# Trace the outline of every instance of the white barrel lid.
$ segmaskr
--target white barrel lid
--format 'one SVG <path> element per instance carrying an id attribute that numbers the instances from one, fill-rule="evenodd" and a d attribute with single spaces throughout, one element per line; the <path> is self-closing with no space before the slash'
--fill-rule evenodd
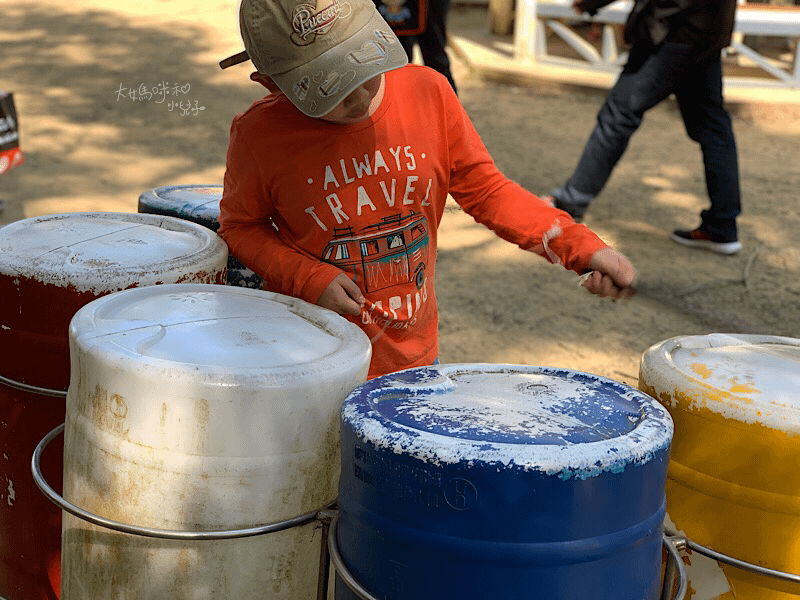
<path id="1" fill-rule="evenodd" d="M 583 372 L 535 366 L 474 364 L 451 364 L 405 370 L 370 380 L 355 390 L 343 403 L 343 421 L 361 439 L 388 450 L 434 464 L 487 463 L 496 468 L 537 471 L 564 479 L 585 479 L 647 463 L 659 452 L 670 447 L 673 431 L 672 420 L 666 409 L 648 395 L 619 382 Z"/>
<path id="2" fill-rule="evenodd" d="M 226 268 L 228 252 L 225 243 L 216 233 L 201 225 L 173 217 L 135 213 L 66 213 L 29 218 L 11 223 L 0 230 L 0 273 L 13 276 L 26 276 L 47 284 L 72 288 L 76 291 L 100 293 L 132 286 L 179 282 L 191 274 L 208 275 Z"/>
<path id="3" fill-rule="evenodd" d="M 103 355 L 108 362 L 121 361 L 129 365 L 134 361 L 137 369 L 149 367 L 163 371 L 173 380 L 185 377 L 197 384 L 204 379 L 227 386 L 238 377 L 237 384 L 245 384 L 248 376 L 265 381 L 306 378 L 314 373 L 346 371 L 349 364 L 368 365 L 371 354 L 371 344 L 362 330 L 336 313 L 294 298 L 274 293 L 233 286 L 202 284 L 167 284 L 116 292 L 88 303 L 75 314 L 70 325 L 70 338 L 84 351 Z"/>
<path id="4" fill-rule="evenodd" d="M 674 407 L 679 404 L 690 410 L 705 408 L 724 417 L 746 423 L 756 423 L 784 431 L 800 432 L 800 340 L 786 337 L 750 334 L 715 334 L 673 337 L 653 346 L 643 354 L 641 365 L 643 384 L 654 389 L 661 400 Z"/>

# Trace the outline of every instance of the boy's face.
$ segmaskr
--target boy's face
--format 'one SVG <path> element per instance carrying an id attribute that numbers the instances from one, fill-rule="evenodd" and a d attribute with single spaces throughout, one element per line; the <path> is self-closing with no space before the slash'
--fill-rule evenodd
<path id="1" fill-rule="evenodd" d="M 351 124 L 361 122 L 372 116 L 381 104 L 384 90 L 384 75 L 380 74 L 364 83 L 350 93 L 346 98 L 326 114 L 317 118 L 325 121 L 337 124 Z"/>

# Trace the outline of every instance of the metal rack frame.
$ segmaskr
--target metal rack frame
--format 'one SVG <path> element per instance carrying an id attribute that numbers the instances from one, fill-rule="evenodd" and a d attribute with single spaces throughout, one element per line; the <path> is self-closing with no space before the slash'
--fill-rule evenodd
<path id="1" fill-rule="evenodd" d="M 30 393 L 54 397 L 66 398 L 68 392 L 60 390 L 57 390 L 35 386 L 16 381 L 12 379 L 0 375 L 0 384 L 6 385 L 8 387 Z"/>
<path id="2" fill-rule="evenodd" d="M 684 536 L 672 531 L 667 531 L 666 535 L 670 537 L 678 550 L 688 549 L 724 564 L 738 568 L 753 573 L 777 579 L 787 582 L 800 584 L 800 575 L 788 573 L 771 569 L 744 561 L 724 554 L 707 547 L 701 545 Z"/>
<path id="3" fill-rule="evenodd" d="M 279 522 L 264 524 L 248 528 L 212 531 L 180 531 L 149 528 L 122 523 L 93 514 L 65 500 L 46 482 L 41 472 L 41 457 L 46 447 L 59 435 L 63 433 L 66 424 L 61 424 L 48 433 L 38 444 L 31 459 L 31 468 L 34 481 L 43 494 L 58 507 L 82 520 L 104 528 L 128 534 L 156 538 L 188 541 L 233 539 L 257 536 L 276 532 L 316 521 L 322 524 L 322 542 L 317 600 L 326 600 L 331 563 L 344 583 L 362 600 L 378 600 L 356 580 L 345 564 L 341 556 L 336 539 L 338 516 L 335 500 L 317 510 Z M 724 564 L 754 573 L 788 582 L 800 584 L 800 575 L 782 572 L 734 558 L 701 545 L 678 533 L 664 529 L 662 536 L 662 544 L 668 553 L 662 588 L 661 600 L 683 600 L 688 588 L 688 577 L 679 552 L 688 549 Z M 54 396 L 63 394 L 54 390 L 44 390 Z M 10 384 L 4 378 L 0 378 L 0 383 Z M 26 391 L 34 391 L 30 386 L 25 386 Z M 42 388 L 35 388 L 36 393 L 42 393 Z M 675 590 L 676 576 L 678 585 Z"/>

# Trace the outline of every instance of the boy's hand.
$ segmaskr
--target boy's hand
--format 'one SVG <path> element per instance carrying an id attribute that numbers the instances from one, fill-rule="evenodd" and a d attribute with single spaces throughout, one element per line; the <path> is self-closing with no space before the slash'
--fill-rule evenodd
<path id="1" fill-rule="evenodd" d="M 587 10 L 585 8 L 584 0 L 573 0 L 572 5 L 573 8 L 576 13 L 576 14 L 580 15 Z"/>
<path id="2" fill-rule="evenodd" d="M 590 292 L 601 296 L 616 299 L 624 298 L 633 295 L 635 291 L 634 287 L 636 276 L 633 266 L 623 255 L 611 248 L 607 247 L 599 250 L 591 257 L 589 266 L 592 271 L 582 284 Z"/>
<path id="3" fill-rule="evenodd" d="M 339 314 L 347 314 L 356 315 L 360 314 L 362 305 L 364 304 L 365 299 L 359 287 L 345 274 L 341 273 L 327 286 L 317 301 L 318 305 L 336 312 Z"/>

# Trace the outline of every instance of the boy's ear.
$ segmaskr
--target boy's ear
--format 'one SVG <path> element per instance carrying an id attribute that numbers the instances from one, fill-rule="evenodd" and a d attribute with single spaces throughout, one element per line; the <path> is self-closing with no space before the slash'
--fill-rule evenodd
<path id="1" fill-rule="evenodd" d="M 256 71 L 250 74 L 250 78 L 251 80 L 259 83 L 266 88 L 272 93 L 278 94 L 282 93 L 280 89 L 274 82 L 271 77 L 260 73 Z"/>

